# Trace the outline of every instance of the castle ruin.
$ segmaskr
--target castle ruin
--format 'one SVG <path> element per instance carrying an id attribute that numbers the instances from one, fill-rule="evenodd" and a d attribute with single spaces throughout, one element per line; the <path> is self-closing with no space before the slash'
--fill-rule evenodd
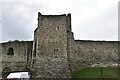
<path id="1" fill-rule="evenodd" d="M 102 41 L 82 40 L 76 40 L 74 39 L 74 35 L 71 28 L 71 14 L 53 15 L 42 15 L 39 11 L 38 16 L 38 27 L 35 29 L 34 34 L 34 40 L 32 41 L 13 41 L 5 43 L 1 43 L 1 48 L 2 54 L 0 54 L 1 57 L 2 55 L 2 59 L 0 63 L 2 64 L 1 67 L 2 67 L 1 72 L 4 74 L 17 71 L 31 71 L 32 73 L 32 77 L 35 78 L 70 78 L 71 76 L 71 72 L 83 68 L 87 67 L 91 67 L 94 64 L 102 63 L 107 66 L 112 66 L 112 64 L 114 64 L 118 63 L 119 59 L 119 54 L 118 56 L 119 50 L 119 42 L 117 41 Z"/>

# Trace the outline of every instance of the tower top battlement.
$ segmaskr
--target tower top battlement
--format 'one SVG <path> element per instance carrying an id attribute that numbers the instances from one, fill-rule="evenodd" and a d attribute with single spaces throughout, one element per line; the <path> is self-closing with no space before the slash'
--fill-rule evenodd
<path id="1" fill-rule="evenodd" d="M 60 27 L 60 26 L 63 27 L 63 25 L 66 25 L 64 27 L 66 27 L 66 30 L 71 31 L 71 14 L 69 13 L 68 14 L 60 14 L 60 15 L 42 15 L 40 12 L 38 12 L 38 27 L 43 26 L 44 25 L 45 28 L 45 25 L 48 25 L 46 27 L 50 26 L 51 24 L 53 24 L 53 26 L 55 27 L 55 26 L 58 27 L 58 26 Z M 45 22 L 45 25 L 44 25 Z"/>
<path id="2" fill-rule="evenodd" d="M 51 17 L 58 16 L 56 17 L 61 16 L 69 16 L 70 15 L 71 17 L 71 13 L 66 14 L 54 15 L 44 15 L 39 12 L 38 11 L 38 16 L 47 16 L 45 17 L 53 16 Z"/>

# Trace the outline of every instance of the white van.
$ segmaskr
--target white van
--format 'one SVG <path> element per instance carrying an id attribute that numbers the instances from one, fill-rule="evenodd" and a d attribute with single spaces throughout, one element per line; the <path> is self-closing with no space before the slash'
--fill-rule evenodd
<path id="1" fill-rule="evenodd" d="M 13 72 L 15 73 L 10 73 L 7 77 L 7 79 L 13 78 L 11 79 L 15 78 L 18 78 L 22 80 L 30 80 L 30 76 L 29 72 Z"/>

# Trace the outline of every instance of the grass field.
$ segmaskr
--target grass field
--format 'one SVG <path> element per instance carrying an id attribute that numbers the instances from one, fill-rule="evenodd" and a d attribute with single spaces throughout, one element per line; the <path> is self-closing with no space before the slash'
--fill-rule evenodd
<path id="1" fill-rule="evenodd" d="M 109 67 L 108 68 L 100 68 L 100 67 L 95 67 L 95 68 L 85 68 L 77 71 L 78 71 L 72 72 L 72 78 L 89 78 L 89 80 L 90 80 L 90 78 L 113 78 L 113 79 L 110 80 L 115 80 L 116 79 L 116 80 L 120 80 L 118 79 L 118 68 L 109 68 Z M 114 79 L 114 78 L 116 78 Z"/>

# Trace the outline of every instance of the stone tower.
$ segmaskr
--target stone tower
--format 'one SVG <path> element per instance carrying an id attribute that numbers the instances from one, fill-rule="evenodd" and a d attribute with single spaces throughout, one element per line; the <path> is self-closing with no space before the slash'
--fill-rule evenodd
<path id="1" fill-rule="evenodd" d="M 70 71 L 68 61 L 69 44 L 68 41 L 68 31 L 71 31 L 71 14 L 65 15 L 67 14 L 57 15 L 43 15 L 40 13 L 38 13 L 38 26 L 35 31 L 34 34 L 33 50 L 32 59 L 33 59 L 31 68 L 34 72 L 33 73 L 33 77 L 36 78 L 66 78 L 70 77 Z"/>

